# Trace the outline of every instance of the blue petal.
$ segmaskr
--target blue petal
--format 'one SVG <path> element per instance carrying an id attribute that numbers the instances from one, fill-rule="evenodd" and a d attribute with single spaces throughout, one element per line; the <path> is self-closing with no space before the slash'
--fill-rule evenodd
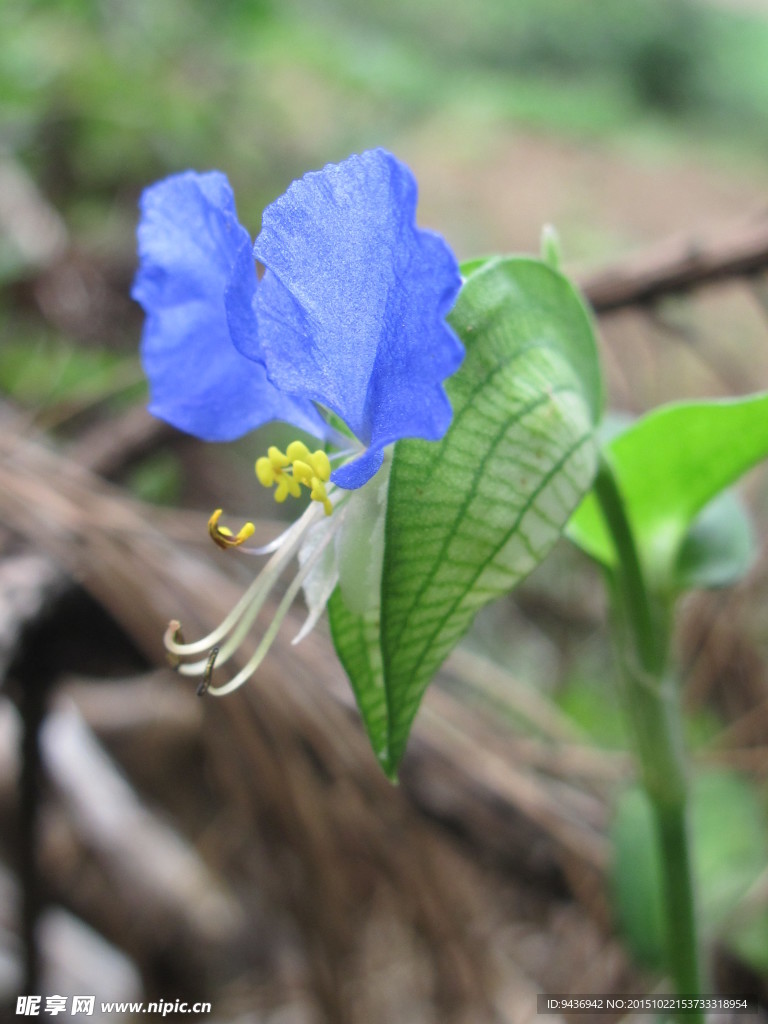
<path id="1" fill-rule="evenodd" d="M 417 188 L 410 170 L 384 150 L 374 150 L 306 175 L 266 210 L 253 254 L 267 267 L 254 301 L 259 338 L 231 323 L 233 341 L 244 355 L 265 360 L 270 379 L 284 391 L 313 400 L 334 411 L 372 452 L 344 471 L 338 469 L 332 479 L 344 486 L 361 486 L 381 464 L 378 454 L 385 445 L 404 437 L 440 438 L 446 430 L 453 414 L 441 383 L 460 366 L 464 349 L 444 320 L 461 288 L 457 263 L 450 249 L 438 235 L 415 227 Z"/>
<path id="2" fill-rule="evenodd" d="M 225 290 L 235 263 L 238 271 L 237 288 L 253 297 L 257 283 L 249 235 L 237 219 L 232 191 L 224 174 L 185 172 L 151 186 L 142 194 L 138 235 L 140 267 L 131 293 L 147 313 L 142 342 L 142 360 L 150 385 L 150 412 L 173 425 L 206 441 L 231 440 L 272 419 L 283 419 L 316 434 L 323 434 L 324 423 L 308 400 L 287 397 L 268 380 L 263 365 L 242 356 L 231 343 L 224 302 Z M 240 249 L 248 253 L 246 261 L 236 259 Z"/>
<path id="3" fill-rule="evenodd" d="M 340 487 L 347 489 L 356 489 L 362 486 L 378 471 L 384 461 L 384 453 L 381 447 L 369 447 L 362 455 L 336 469 L 331 476 L 331 480 Z"/>

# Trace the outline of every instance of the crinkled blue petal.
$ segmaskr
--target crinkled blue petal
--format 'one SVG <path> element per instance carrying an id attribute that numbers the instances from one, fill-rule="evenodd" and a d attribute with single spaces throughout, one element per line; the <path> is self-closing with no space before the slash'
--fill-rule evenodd
<path id="1" fill-rule="evenodd" d="M 288 396 L 268 380 L 264 366 L 240 354 L 231 342 L 224 304 L 225 291 L 236 263 L 238 275 L 237 287 L 252 299 L 257 283 L 253 259 L 236 261 L 239 250 L 251 251 L 250 236 L 237 220 L 233 193 L 225 176 L 218 172 L 200 174 L 189 171 L 166 179 L 145 190 L 140 201 L 141 217 L 138 232 L 140 267 L 131 292 L 147 313 L 142 342 L 142 360 L 150 385 L 150 412 L 173 425 L 206 441 L 229 441 L 272 419 L 286 420 L 321 437 L 326 425 L 308 399 Z"/>
<path id="2" fill-rule="evenodd" d="M 442 382 L 459 367 L 464 354 L 461 344 L 444 320 L 460 289 L 459 269 L 450 248 L 438 235 L 415 227 L 417 187 L 411 172 L 390 153 L 375 149 L 305 176 L 267 209 L 253 253 L 267 268 L 253 302 L 259 334 L 240 329 L 231 318 L 232 340 L 244 355 L 265 361 L 270 379 L 282 390 L 317 402 L 335 412 L 370 451 L 334 474 L 333 480 L 345 487 L 361 486 L 379 467 L 382 447 L 403 437 L 441 438 L 453 415 Z"/>

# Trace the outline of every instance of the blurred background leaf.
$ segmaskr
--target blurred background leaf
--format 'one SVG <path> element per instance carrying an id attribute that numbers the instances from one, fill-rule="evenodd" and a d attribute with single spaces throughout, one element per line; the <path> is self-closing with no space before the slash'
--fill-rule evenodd
<path id="1" fill-rule="evenodd" d="M 700 893 L 700 910 L 703 933 L 710 943 L 716 936 L 736 949 L 760 970 L 765 968 L 765 949 L 758 946 L 758 936 L 764 935 L 768 916 L 764 898 L 758 899 L 754 887 L 764 874 L 768 850 L 768 836 L 758 792 L 743 778 L 729 772 L 708 772 L 698 776 L 694 782 L 691 821 L 695 867 Z M 652 813 L 646 797 L 638 788 L 625 791 L 618 802 L 613 827 L 616 903 L 619 922 L 637 956 L 656 969 L 663 964 L 662 917 L 659 886 L 660 873 Z"/>

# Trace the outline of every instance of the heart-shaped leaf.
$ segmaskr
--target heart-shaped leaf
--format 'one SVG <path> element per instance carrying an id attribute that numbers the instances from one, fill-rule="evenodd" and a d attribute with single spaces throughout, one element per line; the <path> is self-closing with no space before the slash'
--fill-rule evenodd
<path id="1" fill-rule="evenodd" d="M 600 380 L 592 325 L 579 297 L 566 279 L 538 260 L 509 258 L 484 265 L 468 279 L 450 320 L 468 350 L 462 369 L 447 384 L 455 416 L 442 442 L 404 441 L 396 446 L 389 489 L 382 596 L 382 649 L 389 724 L 389 767 L 392 772 L 401 758 L 414 716 L 430 679 L 482 606 L 513 589 L 547 554 L 585 490 L 590 486 L 596 465 L 592 428 L 601 404 Z"/>
<path id="2" fill-rule="evenodd" d="M 421 698 L 435 671 L 484 605 L 511 590 L 545 557 L 592 481 L 597 461 L 593 427 L 601 411 L 601 382 L 592 325 L 580 297 L 567 279 L 544 263 L 525 257 L 479 262 L 466 282 L 450 320 L 467 348 L 463 367 L 446 384 L 454 412 L 451 428 L 440 442 L 406 440 L 396 444 L 388 492 L 380 614 L 356 615 L 337 590 L 329 606 L 334 642 L 352 683 L 371 742 L 386 772 L 394 778 Z"/>

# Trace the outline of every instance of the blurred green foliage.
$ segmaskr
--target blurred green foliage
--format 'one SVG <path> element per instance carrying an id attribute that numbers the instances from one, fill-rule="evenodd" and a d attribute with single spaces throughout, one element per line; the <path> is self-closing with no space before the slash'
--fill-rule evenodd
<path id="1" fill-rule="evenodd" d="M 759 882 L 764 873 L 768 846 L 768 832 L 759 796 L 754 786 L 742 776 L 726 771 L 701 772 L 693 781 L 691 820 L 695 867 L 701 898 L 700 909 L 703 929 L 708 941 L 715 939 L 738 954 L 758 971 L 765 971 L 768 961 L 764 940 L 768 932 L 768 915 Z M 618 920 L 635 954 L 641 961 L 657 969 L 663 962 L 663 942 L 659 854 L 655 845 L 652 812 L 643 791 L 633 786 L 620 795 L 612 828 L 614 847 L 614 882 Z"/>
<path id="2" fill-rule="evenodd" d="M 58 406 L 71 412 L 100 402 L 109 396 L 136 399 L 145 395 L 146 387 L 136 359 L 100 349 L 87 349 L 49 335 L 35 338 L 5 339 L 0 347 L 0 390 L 13 395 L 19 402 L 38 407 Z"/>
<path id="3" fill-rule="evenodd" d="M 291 178 L 311 166 L 372 144 L 391 142 L 393 135 L 422 118 L 478 93 L 499 114 L 584 130 L 621 131 L 628 121 L 660 116 L 676 132 L 684 126 L 709 137 L 738 137 L 742 146 L 762 149 L 768 140 L 764 111 L 768 97 L 768 81 L 762 72 L 768 57 L 768 22 L 681 0 L 614 0 L 535 0 L 438 3 L 433 0 L 371 0 L 363 6 L 350 0 L 165 0 L 161 5 L 151 0 L 6 0 L 0 13 L 3 43 L 0 49 L 1 145 L 20 156 L 48 196 L 73 216 L 87 223 L 105 203 L 127 193 L 132 202 L 141 183 L 188 165 L 225 167 L 235 180 L 247 220 L 256 225 L 260 208 Z"/>
<path id="4" fill-rule="evenodd" d="M 178 504 L 183 491 L 183 471 L 178 459 L 170 451 L 160 451 L 144 459 L 131 470 L 126 481 L 126 485 L 133 495 L 139 499 L 148 503 L 168 505 Z"/>

